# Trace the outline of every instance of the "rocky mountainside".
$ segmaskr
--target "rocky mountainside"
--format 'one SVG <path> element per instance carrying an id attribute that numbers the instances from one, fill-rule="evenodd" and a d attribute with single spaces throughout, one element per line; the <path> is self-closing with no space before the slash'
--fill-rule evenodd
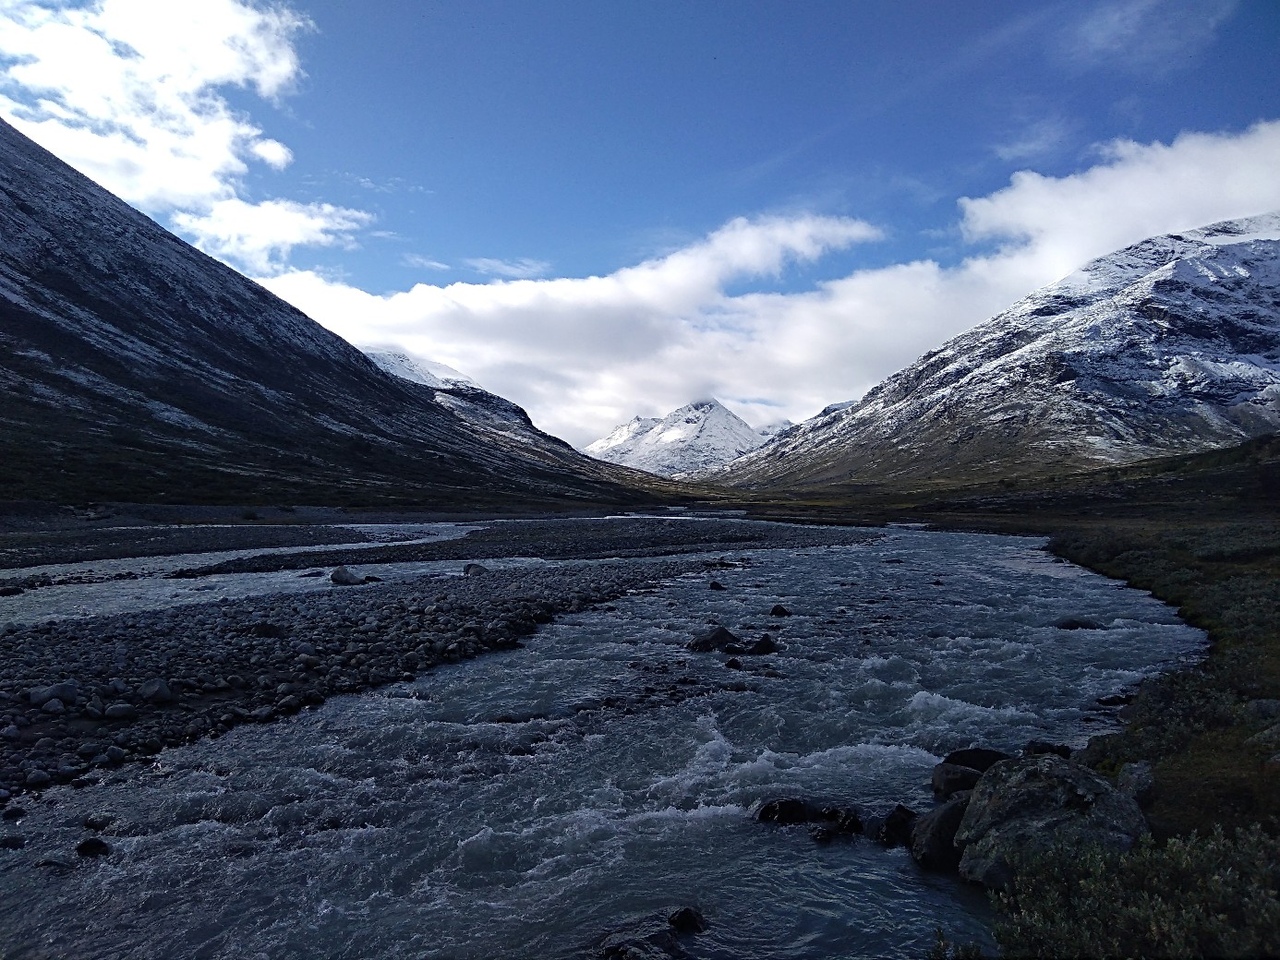
<path id="1" fill-rule="evenodd" d="M 1091 262 L 1063 280 L 1034 293 L 880 383 L 855 404 L 833 406 L 735 462 L 720 478 L 744 486 L 982 479 L 1053 473 L 1228 446 L 1276 431 L 1280 423 L 1280 214 L 1270 214 L 1146 240 Z"/>
<path id="2" fill-rule="evenodd" d="M 7 499 L 228 501 L 279 498 L 285 502 L 414 501 L 450 506 L 487 503 L 499 498 L 631 500 L 627 477 L 534 430 L 521 411 L 522 429 L 494 425 L 480 429 L 475 416 L 458 416 L 451 403 L 498 406 L 498 398 L 475 397 L 461 384 L 436 388 L 390 375 L 350 345 L 261 287 L 175 237 L 8 126 L 0 122 L 0 481 Z M 497 419 L 509 421 L 514 404 Z"/>
<path id="3" fill-rule="evenodd" d="M 583 449 L 593 457 L 668 477 L 692 477 L 714 471 L 743 454 L 758 447 L 781 428 L 778 424 L 757 431 L 713 398 L 681 407 L 663 418 L 635 418 Z"/>

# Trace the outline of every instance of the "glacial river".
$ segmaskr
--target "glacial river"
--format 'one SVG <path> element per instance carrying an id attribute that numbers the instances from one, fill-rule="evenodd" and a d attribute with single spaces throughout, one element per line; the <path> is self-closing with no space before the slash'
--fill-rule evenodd
<path id="1" fill-rule="evenodd" d="M 864 839 L 818 845 L 803 828 L 758 824 L 752 810 L 770 797 L 801 796 L 883 813 L 897 803 L 928 810 L 930 768 L 950 749 L 979 744 L 1015 750 L 1033 737 L 1078 744 L 1115 724 L 1095 700 L 1201 654 L 1205 638 L 1149 596 L 1049 557 L 1035 540 L 897 529 L 861 546 L 733 553 L 743 564 L 681 579 L 544 627 L 521 649 L 483 656 L 371 694 L 338 698 L 284 723 L 238 728 L 220 740 L 163 752 L 151 768 L 125 767 L 86 789 L 51 789 L 15 827 L 28 839 L 23 851 L 0 851 L 0 956 L 26 958 L 572 958 L 596 956 L 600 938 L 679 906 L 697 906 L 709 929 L 680 941 L 688 956 L 713 960 L 925 956 L 939 926 L 954 940 L 990 943 L 985 899 L 957 881 L 920 871 L 902 849 L 885 850 Z M 731 671 L 719 655 L 689 653 L 683 644 L 714 621 L 751 640 L 768 630 L 784 649 Z M 79 861 L 72 852 L 89 813 L 110 817 L 111 857 Z M 720 689 L 679 702 L 660 696 L 684 676 Z M 1097 628 L 1061 629 L 1063 618 L 1090 619 Z M 768 615 L 781 602 L 791 617 Z M 711 575 L 727 589 L 708 590 Z"/>

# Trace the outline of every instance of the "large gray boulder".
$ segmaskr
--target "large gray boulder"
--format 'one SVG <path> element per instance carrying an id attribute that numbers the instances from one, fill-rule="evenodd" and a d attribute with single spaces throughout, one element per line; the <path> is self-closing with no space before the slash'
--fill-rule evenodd
<path id="1" fill-rule="evenodd" d="M 998 762 L 985 773 L 975 787 L 954 839 L 961 852 L 959 875 L 993 889 L 1006 889 L 1012 878 L 1011 864 L 1016 855 L 1047 848 L 1054 843 L 1081 847 L 1096 846 L 1125 852 L 1149 829 L 1136 800 L 1120 792 L 1098 773 L 1051 754 Z"/>

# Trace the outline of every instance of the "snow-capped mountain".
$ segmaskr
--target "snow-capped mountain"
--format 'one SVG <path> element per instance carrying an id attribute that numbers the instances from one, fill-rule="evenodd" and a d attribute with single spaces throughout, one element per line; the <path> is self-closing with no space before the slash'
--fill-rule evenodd
<path id="1" fill-rule="evenodd" d="M 256 284 L 185 243 L 0 121 L 0 484 L 9 499 L 242 499 L 270 496 L 299 502 L 394 499 L 456 505 L 512 496 L 632 499 L 624 475 L 537 431 L 525 420 L 520 432 L 511 428 L 513 403 L 501 412 L 502 424 L 480 428 L 478 416 L 460 416 L 451 404 L 494 405 L 500 398 L 470 396 L 464 383 L 435 388 L 389 375 L 352 346 Z"/>
<path id="2" fill-rule="evenodd" d="M 550 446 L 560 448 L 568 446 L 564 441 L 538 431 L 525 410 L 513 402 L 486 390 L 472 379 L 445 364 L 423 358 L 401 349 L 375 348 L 363 351 L 380 368 L 396 377 L 430 388 L 435 402 L 447 409 L 481 434 L 494 434 L 503 439 L 536 447 Z"/>
<path id="3" fill-rule="evenodd" d="M 871 390 L 859 402 L 831 407 L 734 463 L 727 472 L 731 482 L 751 486 L 796 483 L 884 482 L 905 479 L 1002 477 L 1069 470 L 1231 445 L 1280 428 L 1280 214 L 1268 214 L 1146 240 L 1092 262 L 928 354 Z"/>
<path id="4" fill-rule="evenodd" d="M 384 371 L 406 380 L 441 389 L 460 386 L 482 389 L 473 379 L 443 363 L 425 358 L 394 346 L 374 346 L 361 348 L 363 353 Z"/>
<path id="5" fill-rule="evenodd" d="M 583 449 L 593 457 L 668 477 L 691 477 L 713 471 L 743 454 L 760 446 L 771 433 L 756 430 L 713 398 L 681 407 L 663 418 L 635 418 Z M 776 424 L 764 429 L 775 432 L 783 426 Z"/>

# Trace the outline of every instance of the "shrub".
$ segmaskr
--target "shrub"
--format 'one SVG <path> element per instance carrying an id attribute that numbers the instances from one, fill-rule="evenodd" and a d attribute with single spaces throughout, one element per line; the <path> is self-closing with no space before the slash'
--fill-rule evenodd
<path id="1" fill-rule="evenodd" d="M 1251 957 L 1280 955 L 1280 841 L 1255 826 L 1227 838 L 1219 828 L 1207 837 L 1173 838 L 1162 846 L 1146 839 L 1127 854 L 1056 847 L 1023 857 L 1015 866 L 1016 876 L 1010 890 L 995 899 L 1002 917 L 994 930 L 1004 956 L 1068 958 L 1143 957 Z"/>

